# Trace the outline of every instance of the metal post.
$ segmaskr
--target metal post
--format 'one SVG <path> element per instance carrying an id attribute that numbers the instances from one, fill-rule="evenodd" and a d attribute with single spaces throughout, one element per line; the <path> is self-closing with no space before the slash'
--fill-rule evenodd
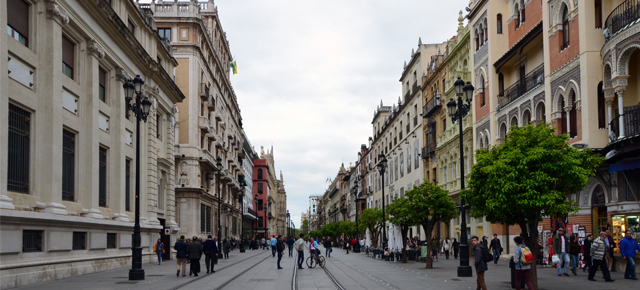
<path id="1" fill-rule="evenodd" d="M 382 245 L 384 250 L 386 243 L 386 226 L 385 207 L 385 203 L 384 184 L 384 176 L 385 168 L 381 166 L 380 173 L 381 171 L 382 195 L 382 202 L 383 222 L 383 227 L 382 231 L 383 235 L 383 241 L 382 239 L 383 244 Z"/>
<path id="2" fill-rule="evenodd" d="M 466 214 L 465 202 L 462 198 L 461 201 L 462 217 L 461 228 L 460 255 L 461 255 L 460 262 L 457 273 L 459 277 L 472 277 L 472 269 L 469 265 L 469 249 L 467 233 Z M 464 180 L 464 173 L 463 128 L 463 119 L 464 115 L 463 102 L 461 95 L 458 95 L 458 109 L 457 111 L 459 127 L 459 135 L 460 157 L 461 186 L 460 193 L 465 189 Z"/>
<path id="3" fill-rule="evenodd" d="M 136 116 L 136 154 L 135 193 L 135 219 L 134 230 L 132 238 L 133 242 L 132 253 L 132 267 L 129 272 L 129 280 L 145 280 L 145 273 L 143 268 L 142 270 L 142 253 L 140 229 L 140 123 L 143 118 L 141 106 L 141 95 L 137 93 L 135 106 L 134 108 L 134 112 Z"/>
<path id="4" fill-rule="evenodd" d="M 223 242 L 222 241 L 221 232 L 220 218 L 221 220 L 221 208 L 220 204 L 221 194 L 221 186 L 220 182 L 222 170 L 219 166 L 218 171 L 218 175 L 217 179 L 218 187 L 218 203 L 217 222 L 218 229 L 217 234 L 219 243 Z"/>

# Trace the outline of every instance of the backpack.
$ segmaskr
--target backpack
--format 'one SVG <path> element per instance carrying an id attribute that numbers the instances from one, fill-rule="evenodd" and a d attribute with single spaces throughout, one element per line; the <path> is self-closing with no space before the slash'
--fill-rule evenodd
<path id="1" fill-rule="evenodd" d="M 531 264 L 533 261 L 533 255 L 529 248 L 527 247 L 520 247 L 521 255 L 520 262 L 523 264 Z"/>
<path id="2" fill-rule="evenodd" d="M 493 261 L 494 257 L 493 256 L 486 247 L 482 246 L 480 246 L 482 255 L 481 256 L 482 261 L 486 262 L 485 263 Z"/>

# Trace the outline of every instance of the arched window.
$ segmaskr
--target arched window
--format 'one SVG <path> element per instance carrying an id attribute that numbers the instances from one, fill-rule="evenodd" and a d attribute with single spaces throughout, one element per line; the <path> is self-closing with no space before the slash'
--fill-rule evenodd
<path id="1" fill-rule="evenodd" d="M 597 87 L 597 92 L 598 114 L 598 120 L 599 128 L 602 129 L 606 129 L 605 105 L 605 102 L 603 88 L 603 82 L 600 82 Z"/>
<path id="2" fill-rule="evenodd" d="M 484 30 L 483 25 L 481 25 L 479 30 L 480 36 L 480 44 L 481 46 L 484 45 L 484 38 L 485 40 L 484 34 Z"/>
<path id="3" fill-rule="evenodd" d="M 519 11 L 520 11 L 519 6 L 517 3 L 514 7 L 515 21 L 516 30 L 520 25 L 521 21 L 520 22 Z"/>
<path id="4" fill-rule="evenodd" d="M 485 17 L 484 22 L 484 29 L 485 43 L 488 42 L 488 29 L 487 20 Z"/>
<path id="5" fill-rule="evenodd" d="M 479 50 L 480 45 L 479 44 L 479 38 L 478 31 L 476 28 L 475 33 L 475 43 L 476 51 Z"/>
<path id="6" fill-rule="evenodd" d="M 561 110 L 561 124 L 557 124 L 560 126 L 560 133 L 562 134 L 566 134 L 567 132 L 567 123 L 568 119 L 567 117 L 567 113 L 564 108 L 565 106 L 564 96 L 560 95 L 561 100 L 560 101 L 560 106 L 559 110 Z"/>
<path id="7" fill-rule="evenodd" d="M 481 107 L 484 107 L 486 103 L 485 93 L 484 92 L 485 84 L 485 80 L 483 75 L 481 75 L 480 78 L 480 89 L 479 93 L 481 98 Z"/>
<path id="8" fill-rule="evenodd" d="M 499 96 L 504 96 L 504 75 L 501 73 L 499 73 L 498 78 L 498 82 Z"/>
<path id="9" fill-rule="evenodd" d="M 498 14 L 497 17 L 497 32 L 498 34 L 502 34 L 502 14 Z"/>
<path id="10" fill-rule="evenodd" d="M 262 180 L 263 178 L 263 171 L 262 169 L 258 169 L 258 180 Z"/>
<path id="11" fill-rule="evenodd" d="M 523 4 L 523 7 L 520 13 L 521 15 L 521 21 L 519 22 L 524 23 L 526 20 L 526 15 L 525 10 L 526 6 L 525 8 Z"/>
<path id="12" fill-rule="evenodd" d="M 561 49 L 562 50 L 568 47 L 570 44 L 569 18 L 568 19 L 569 13 L 568 8 L 565 4 L 562 11 L 562 17 L 563 41 Z"/>
<path id="13" fill-rule="evenodd" d="M 569 137 L 572 138 L 577 136 L 577 112 L 575 103 L 576 95 L 575 91 L 571 91 L 569 95 L 569 105 L 571 108 L 569 114 L 569 119 L 570 124 L 569 133 Z"/>

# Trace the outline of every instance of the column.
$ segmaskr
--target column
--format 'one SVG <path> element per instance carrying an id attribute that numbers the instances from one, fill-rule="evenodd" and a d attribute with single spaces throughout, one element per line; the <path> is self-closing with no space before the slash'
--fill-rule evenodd
<path id="1" fill-rule="evenodd" d="M 613 89 L 611 88 L 602 89 L 605 96 L 605 102 L 607 110 L 607 123 L 608 133 L 610 137 L 612 133 L 611 125 L 610 127 L 610 125 L 613 118 L 613 114 L 612 105 L 614 101 L 613 99 L 614 99 L 615 94 Z"/>
<path id="2" fill-rule="evenodd" d="M 570 105 L 566 107 L 564 107 L 564 111 L 566 112 L 566 131 L 569 136 L 571 136 L 571 132 L 570 128 L 571 122 L 570 112 L 572 108 L 571 107 Z"/>
<path id="3" fill-rule="evenodd" d="M 623 138 L 625 137 L 624 126 L 624 109 L 623 98 L 623 94 L 625 90 L 625 87 L 619 87 L 615 89 L 617 95 L 618 101 L 618 112 L 620 116 L 619 119 L 619 134 L 618 138 Z"/>

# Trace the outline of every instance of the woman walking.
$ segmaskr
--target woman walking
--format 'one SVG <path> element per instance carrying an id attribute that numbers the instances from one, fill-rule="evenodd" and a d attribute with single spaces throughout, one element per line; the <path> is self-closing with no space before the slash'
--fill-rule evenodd
<path id="1" fill-rule="evenodd" d="M 229 253 L 231 246 L 230 241 L 225 238 L 223 242 L 224 258 L 227 259 L 229 258 Z"/>
<path id="2" fill-rule="evenodd" d="M 435 235 L 432 239 L 431 243 L 432 255 L 432 261 L 434 258 L 436 262 L 438 259 L 438 252 L 440 244 L 437 237 Z"/>
<path id="3" fill-rule="evenodd" d="M 162 254 L 166 253 L 165 252 L 165 249 L 163 244 L 160 238 L 159 238 L 154 246 L 153 251 L 155 253 L 157 253 L 158 259 L 158 265 L 160 265 L 162 260 Z"/>
<path id="4" fill-rule="evenodd" d="M 532 284 L 530 281 L 531 264 L 526 264 L 522 263 L 521 259 L 523 254 L 522 253 L 523 248 L 530 249 L 523 245 L 523 239 L 521 236 L 517 236 L 513 239 L 515 243 L 517 248 L 514 257 L 516 272 L 516 290 L 520 290 L 521 288 L 520 281 L 524 275 L 524 281 L 528 289 L 534 289 Z"/>
<path id="5" fill-rule="evenodd" d="M 446 259 L 449 259 L 449 254 L 451 247 L 451 242 L 448 236 L 444 241 L 443 244 L 443 248 L 445 255 Z"/>
<path id="6" fill-rule="evenodd" d="M 569 246 L 571 266 L 572 266 L 572 272 L 576 277 L 577 275 L 577 269 L 579 262 L 579 255 L 581 248 L 580 244 L 578 242 L 575 234 L 570 235 L 570 246 Z"/>
<path id="7" fill-rule="evenodd" d="M 456 259 L 458 259 L 459 247 L 459 243 L 455 237 L 453 240 L 452 247 L 453 245 L 454 257 Z"/>

